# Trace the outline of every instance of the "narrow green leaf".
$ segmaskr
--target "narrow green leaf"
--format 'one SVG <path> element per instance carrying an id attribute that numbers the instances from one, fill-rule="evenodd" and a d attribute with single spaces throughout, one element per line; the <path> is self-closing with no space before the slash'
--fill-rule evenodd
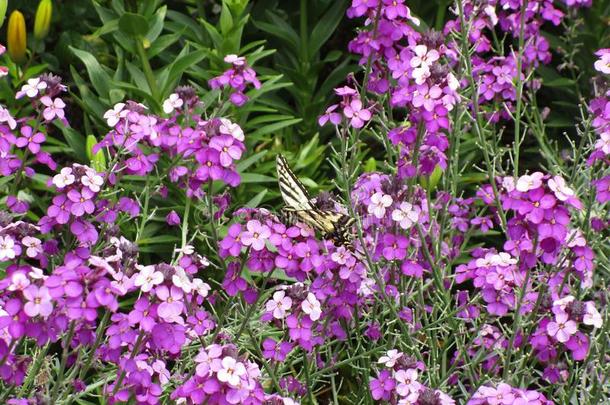
<path id="1" fill-rule="evenodd" d="M 104 71 L 97 59 L 89 52 L 70 47 L 70 49 L 84 64 L 90 79 L 91 83 L 100 97 L 108 99 L 109 97 L 110 84 L 112 83 L 111 77 Z"/>

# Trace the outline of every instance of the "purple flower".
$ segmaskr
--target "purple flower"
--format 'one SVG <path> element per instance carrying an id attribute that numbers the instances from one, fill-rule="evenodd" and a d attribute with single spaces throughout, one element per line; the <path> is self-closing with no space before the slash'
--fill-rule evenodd
<path id="1" fill-rule="evenodd" d="M 22 126 L 20 130 L 22 136 L 16 139 L 15 144 L 18 148 L 23 148 L 27 147 L 34 155 L 40 152 L 41 148 L 40 146 L 46 139 L 45 135 L 41 132 L 33 133 L 33 129 L 29 126 Z"/>
<path id="2" fill-rule="evenodd" d="M 210 140 L 209 146 L 214 149 L 220 152 L 219 157 L 220 164 L 224 167 L 230 167 L 234 160 L 239 160 L 242 155 L 242 147 L 234 137 L 227 135 L 222 135 L 214 137 Z"/>
<path id="3" fill-rule="evenodd" d="M 73 203 L 71 204 L 70 211 L 74 216 L 78 217 L 82 216 L 86 213 L 91 215 L 95 210 L 95 205 L 92 199 L 94 197 L 94 193 L 88 188 L 83 188 L 80 192 L 75 189 L 70 190 L 67 194 L 68 199 Z"/>
<path id="4" fill-rule="evenodd" d="M 159 323 L 152 328 L 151 335 L 151 342 L 154 347 L 163 350 L 170 352 L 168 353 L 176 354 L 180 353 L 182 347 L 186 341 L 185 329 L 183 325 L 164 323 Z"/>
<path id="5" fill-rule="evenodd" d="M 288 354 L 292 350 L 293 346 L 290 342 L 278 342 L 271 338 L 267 338 L 262 342 L 263 352 L 263 356 L 267 359 L 273 360 L 279 362 L 283 362 L 286 358 Z"/>
<path id="6" fill-rule="evenodd" d="M 155 289 L 155 295 L 162 301 L 157 308 L 157 312 L 160 318 L 168 322 L 175 322 L 180 316 L 184 307 L 182 300 L 184 295 L 182 289 L 174 286 L 170 289 L 163 284 Z"/>
<path id="7" fill-rule="evenodd" d="M 382 370 L 379 374 L 377 378 L 374 378 L 370 381 L 369 386 L 373 399 L 380 400 L 389 401 L 396 384 L 389 371 L 387 370 Z"/>
<path id="8" fill-rule="evenodd" d="M 263 225 L 260 221 L 256 220 L 250 220 L 246 225 L 247 231 L 242 232 L 241 237 L 242 242 L 244 246 L 251 246 L 252 249 L 258 251 L 262 250 L 265 246 L 265 242 L 271 235 L 271 231 L 267 225 Z"/>
<path id="9" fill-rule="evenodd" d="M 362 128 L 366 122 L 370 120 L 372 115 L 369 109 L 363 107 L 362 102 L 359 98 L 355 98 L 348 105 L 344 107 L 343 113 L 350 121 L 350 125 L 354 128 Z"/>
<path id="10" fill-rule="evenodd" d="M 181 221 L 180 216 L 173 210 L 171 211 L 170 211 L 166 217 L 166 223 L 171 226 L 176 226 L 180 225 Z"/>

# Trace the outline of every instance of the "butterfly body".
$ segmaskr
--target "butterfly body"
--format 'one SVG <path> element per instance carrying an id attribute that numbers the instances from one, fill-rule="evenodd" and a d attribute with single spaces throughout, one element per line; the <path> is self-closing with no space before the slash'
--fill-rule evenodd
<path id="1" fill-rule="evenodd" d="M 326 239 L 332 240 L 337 244 L 352 249 L 352 235 L 351 228 L 354 223 L 354 219 L 342 213 L 318 208 L 314 203 L 308 192 L 302 183 L 291 170 L 286 160 L 282 155 L 277 155 L 277 172 L 280 191 L 285 204 L 283 211 L 284 217 L 291 223 L 301 222 L 319 232 Z"/>

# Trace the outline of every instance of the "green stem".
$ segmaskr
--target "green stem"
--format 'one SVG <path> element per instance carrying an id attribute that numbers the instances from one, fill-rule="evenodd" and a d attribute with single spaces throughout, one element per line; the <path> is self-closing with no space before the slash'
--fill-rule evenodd
<path id="1" fill-rule="evenodd" d="M 48 342 L 43 348 L 39 350 L 37 354 L 33 364 L 28 373 L 27 378 L 23 384 L 19 392 L 19 397 L 21 398 L 29 394 L 29 388 L 35 377 L 36 377 L 48 351 L 49 345 Z"/>
<path id="2" fill-rule="evenodd" d="M 59 390 L 60 386 L 62 386 L 64 376 L 65 368 L 68 356 L 70 349 L 70 343 L 74 334 L 76 325 L 75 321 L 72 321 L 70 325 L 68 333 L 65 337 L 63 341 L 63 351 L 59 371 L 54 384 L 52 392 L 50 396 L 50 403 L 55 405 Z"/>
<path id="3" fill-rule="evenodd" d="M 143 38 L 139 37 L 134 38 L 136 50 L 142 66 L 144 73 L 145 77 L 150 88 L 151 94 L 156 101 L 160 102 L 156 80 L 147 56 L 144 48 L 142 42 Z"/>

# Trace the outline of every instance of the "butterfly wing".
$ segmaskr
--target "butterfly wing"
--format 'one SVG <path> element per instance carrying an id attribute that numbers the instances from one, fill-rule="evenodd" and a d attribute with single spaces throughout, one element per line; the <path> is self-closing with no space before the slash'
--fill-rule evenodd
<path id="1" fill-rule="evenodd" d="M 277 172 L 280 191 L 285 204 L 284 211 L 287 217 L 303 223 L 309 226 L 320 233 L 325 237 L 342 244 L 350 245 L 351 237 L 351 227 L 355 220 L 344 214 L 328 210 L 321 210 L 314 205 L 310 196 L 306 189 L 302 183 L 291 170 L 286 160 L 282 155 L 277 155 Z"/>
<path id="2" fill-rule="evenodd" d="M 307 211 L 315 209 L 311 201 L 311 197 L 301 182 L 291 170 L 286 160 L 282 155 L 277 155 L 277 173 L 279 186 L 281 194 L 287 209 L 294 211 Z"/>

